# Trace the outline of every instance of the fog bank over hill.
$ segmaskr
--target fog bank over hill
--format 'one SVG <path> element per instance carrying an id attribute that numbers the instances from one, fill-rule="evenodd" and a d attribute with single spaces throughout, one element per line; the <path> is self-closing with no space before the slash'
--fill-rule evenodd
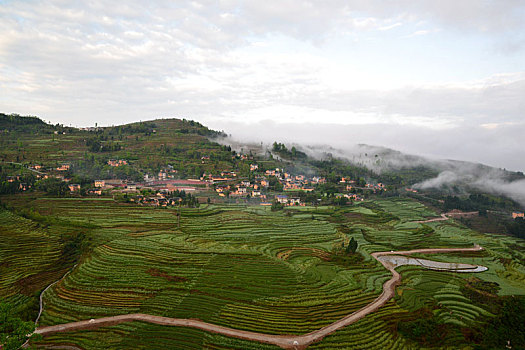
<path id="1" fill-rule="evenodd" d="M 445 188 L 456 185 L 463 185 L 478 190 L 498 195 L 503 195 L 512 199 L 519 203 L 525 208 L 525 179 L 509 180 L 504 172 L 497 169 L 490 171 L 481 172 L 469 171 L 475 168 L 468 168 L 458 167 L 454 170 L 446 170 L 442 172 L 436 177 L 414 185 L 415 188 L 422 189 L 427 189 L 434 188 L 438 189 Z"/>
<path id="2" fill-rule="evenodd" d="M 356 145 L 361 144 L 380 146 L 435 160 L 444 159 L 451 159 L 485 164 L 497 168 L 503 168 L 514 171 L 525 171 L 525 164 L 522 137 L 525 133 L 525 124 L 507 125 L 496 125 L 472 127 L 456 127 L 437 129 L 411 125 L 389 124 L 328 124 L 320 122 L 319 124 L 307 123 L 277 123 L 271 120 L 249 123 L 234 122 L 225 120 L 210 120 L 205 123 L 212 128 L 219 130 L 223 130 L 237 141 L 249 143 L 258 143 L 262 142 L 270 144 L 275 141 L 313 146 L 312 152 L 320 145 L 327 145 L 340 150 L 350 151 L 353 156 Z M 391 162 L 406 161 L 406 156 L 401 161 L 392 155 Z M 414 158 L 410 162 L 422 161 Z"/>
<path id="3" fill-rule="evenodd" d="M 419 189 L 442 189 L 454 193 L 458 188 L 464 191 L 481 191 L 509 197 L 525 207 L 525 179 L 522 173 L 511 172 L 504 169 L 477 163 L 476 158 L 481 157 L 479 153 L 468 153 L 473 148 L 465 141 L 459 142 L 452 137 L 457 133 L 446 136 L 446 131 L 438 130 L 434 136 L 428 133 L 410 134 L 410 129 L 397 126 L 387 128 L 385 125 L 354 125 L 350 126 L 277 124 L 269 122 L 252 125 L 244 125 L 240 130 L 234 127 L 226 129 L 231 136 L 221 141 L 239 150 L 243 147 L 245 151 L 251 150 L 255 153 L 263 153 L 271 148 L 273 142 L 288 142 L 288 146 L 294 146 L 314 158 L 322 159 L 328 156 L 345 159 L 356 165 L 364 166 L 379 174 L 383 172 L 421 166 L 435 170 L 438 176 L 413 185 Z M 517 165 L 524 160 L 520 157 L 513 158 L 504 153 L 505 140 L 498 144 L 490 145 L 478 144 L 479 152 L 490 150 L 491 159 L 495 164 L 498 160 L 496 150 L 500 149 L 499 161 Z M 386 147 L 355 143 L 367 139 L 373 141 L 392 140 L 393 144 L 401 145 L 405 149 L 412 147 L 411 153 L 419 153 L 419 155 L 408 154 Z M 458 159 L 463 153 L 470 161 L 443 159 L 438 159 L 439 155 L 446 157 L 444 151 Z M 425 136 L 435 140 L 439 135 L 443 136 L 441 142 L 447 145 L 439 148 L 440 143 L 436 143 L 433 148 L 428 148 L 430 141 Z M 458 148 L 458 152 L 452 152 L 452 146 L 447 143 L 455 144 Z M 469 135 L 471 140 L 481 136 L 478 129 L 478 135 Z M 514 154 L 520 154 L 521 150 L 515 149 Z"/>

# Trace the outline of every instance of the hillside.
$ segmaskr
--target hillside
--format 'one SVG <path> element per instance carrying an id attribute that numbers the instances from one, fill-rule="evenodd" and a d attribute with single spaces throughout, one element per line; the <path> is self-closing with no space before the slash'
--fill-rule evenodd
<path id="1" fill-rule="evenodd" d="M 520 347 L 518 326 L 523 318 L 525 226 L 519 204 L 508 198 L 471 187 L 454 194 L 451 188 L 417 186 L 416 182 L 434 181 L 447 171 L 469 168 L 467 174 L 492 173 L 503 178 L 507 173 L 479 165 L 444 161 L 442 165 L 389 150 L 360 145 L 353 157 L 334 150 L 314 153 L 310 149 L 276 142 L 270 147 L 230 145 L 222 132 L 213 131 L 196 122 L 182 119 L 162 119 L 117 126 L 78 129 L 44 123 L 39 118 L 1 115 L 0 184 L 0 303 L 0 310 L 11 310 L 10 316 L 36 325 L 43 339 L 30 341 L 35 347 L 98 349 L 115 348 L 274 349 L 273 344 L 293 348 L 293 341 L 316 348 L 437 348 L 464 347 L 497 348 L 508 341 L 500 336 L 510 334 Z M 411 264 L 401 264 L 395 254 L 406 255 Z M 392 255 L 393 262 L 387 264 L 378 257 Z M 192 325 L 198 328 L 169 327 L 165 325 Z M 435 270 L 430 264 L 449 267 Z M 521 174 L 511 174 L 519 182 Z"/>
<path id="2" fill-rule="evenodd" d="M 148 171 L 157 172 L 168 164 L 172 165 L 183 176 L 200 176 L 203 172 L 232 167 L 231 153 L 216 143 L 210 142 L 207 137 L 221 135 L 195 122 L 176 119 L 163 119 L 111 127 L 97 127 L 80 129 L 48 124 L 35 117 L 10 116 L 0 113 L 0 131 L 2 135 L 0 142 L 0 162 L 15 162 L 28 166 L 57 167 L 64 163 L 71 164 L 71 173 L 87 175 L 92 179 L 107 176 L 122 177 L 122 174 L 114 173 L 111 168 L 105 167 L 109 159 L 126 159 L 130 167 L 124 167 L 131 175 Z M 201 162 L 202 156 L 208 156 L 212 162 Z"/>

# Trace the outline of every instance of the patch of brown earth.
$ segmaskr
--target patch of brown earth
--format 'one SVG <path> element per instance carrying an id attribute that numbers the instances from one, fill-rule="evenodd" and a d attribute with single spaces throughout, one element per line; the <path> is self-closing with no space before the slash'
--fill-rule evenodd
<path id="1" fill-rule="evenodd" d="M 151 268 L 146 271 L 146 272 L 152 276 L 165 278 L 167 280 L 173 282 L 185 282 L 189 280 L 185 277 L 178 276 L 174 275 L 170 275 L 159 270 L 155 268 Z"/>
<path id="2" fill-rule="evenodd" d="M 22 278 L 15 282 L 15 286 L 19 288 L 21 294 L 28 296 L 32 296 L 36 292 L 45 288 L 51 282 L 57 279 L 64 274 L 65 270 L 52 270 L 50 271 L 46 271 Z"/>

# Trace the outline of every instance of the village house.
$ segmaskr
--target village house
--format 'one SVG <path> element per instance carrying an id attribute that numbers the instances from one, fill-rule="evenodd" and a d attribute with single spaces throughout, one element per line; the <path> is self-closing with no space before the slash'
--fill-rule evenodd
<path id="1" fill-rule="evenodd" d="M 256 164 L 250 164 L 250 171 L 254 171 L 258 170 L 258 165 Z"/>
<path id="2" fill-rule="evenodd" d="M 294 182 L 287 182 L 286 184 L 285 182 L 284 189 L 285 191 L 296 190 L 302 190 L 302 184 Z"/>
<path id="3" fill-rule="evenodd" d="M 113 167 L 117 167 L 119 166 L 126 165 L 128 164 L 126 160 L 110 160 L 106 163 L 109 165 Z"/>
<path id="4" fill-rule="evenodd" d="M 247 194 L 247 190 L 246 187 L 240 186 L 238 187 L 237 187 L 235 191 L 230 194 L 230 195 L 237 196 L 243 196 Z"/>
<path id="5" fill-rule="evenodd" d="M 299 197 L 291 197 L 289 200 L 288 204 L 292 206 L 297 205 L 301 205 L 301 202 Z"/>
<path id="6" fill-rule="evenodd" d="M 261 191 L 257 190 L 253 190 L 251 195 L 253 196 L 251 197 L 257 197 L 261 196 Z"/>
<path id="7" fill-rule="evenodd" d="M 223 177 L 212 177 L 211 180 L 213 182 L 224 182 L 230 180 L 229 178 Z"/>
<path id="8" fill-rule="evenodd" d="M 70 192 L 75 192 L 80 191 L 80 187 L 81 188 L 80 184 L 70 184 L 68 185 Z"/>
<path id="9" fill-rule="evenodd" d="M 519 218 L 525 218 L 525 213 L 521 212 L 513 212 L 512 214 L 512 218 L 514 219 Z"/>
<path id="10" fill-rule="evenodd" d="M 276 170 L 266 170 L 265 174 L 269 176 L 280 176 L 280 173 L 279 168 L 274 169 Z"/>
<path id="11" fill-rule="evenodd" d="M 97 188 L 101 188 L 105 186 L 105 181 L 103 180 L 95 180 L 94 185 Z"/>
<path id="12" fill-rule="evenodd" d="M 126 184 L 123 180 L 117 179 L 106 179 L 108 180 L 103 180 L 104 182 L 104 188 L 116 188 L 114 187 L 121 188 L 126 188 Z"/>
<path id="13" fill-rule="evenodd" d="M 356 194 L 346 194 L 343 196 L 354 201 L 364 201 L 364 199 L 360 197 Z"/>
<path id="14" fill-rule="evenodd" d="M 226 171 L 222 171 L 224 172 L 221 172 L 221 176 L 224 177 L 235 177 L 238 175 L 234 172 Z"/>
<path id="15" fill-rule="evenodd" d="M 230 189 L 230 186 L 228 185 L 217 185 L 216 188 L 216 192 L 221 193 L 222 193 Z"/>
<path id="16" fill-rule="evenodd" d="M 70 164 L 63 164 L 55 169 L 58 171 L 66 171 L 70 170 Z"/>
<path id="17" fill-rule="evenodd" d="M 250 187 L 251 184 L 250 181 L 244 180 L 241 182 L 241 185 L 246 187 Z"/>
<path id="18" fill-rule="evenodd" d="M 284 195 L 276 195 L 275 197 L 276 201 L 282 204 L 287 204 L 288 202 L 288 196 Z"/>

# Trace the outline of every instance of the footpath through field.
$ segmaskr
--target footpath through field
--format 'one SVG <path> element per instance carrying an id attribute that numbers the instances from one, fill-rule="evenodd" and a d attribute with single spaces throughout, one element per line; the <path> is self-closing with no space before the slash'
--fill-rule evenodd
<path id="1" fill-rule="evenodd" d="M 471 248 L 419 249 L 404 251 L 377 252 L 370 254 L 392 273 L 392 278 L 383 284 L 383 290 L 379 297 L 369 304 L 357 311 L 325 327 L 303 335 L 273 335 L 240 330 L 221 326 L 194 319 L 181 319 L 164 317 L 145 314 L 131 314 L 93 319 L 51 326 L 39 327 L 34 332 L 43 336 L 55 333 L 86 329 L 94 329 L 99 327 L 115 325 L 126 322 L 139 321 L 169 326 L 175 326 L 190 327 L 241 339 L 276 345 L 285 349 L 304 349 L 311 344 L 319 341 L 328 335 L 359 320 L 382 307 L 395 295 L 395 288 L 401 283 L 401 275 L 394 269 L 398 266 L 390 260 L 377 259 L 382 256 L 393 255 L 406 255 L 418 253 L 427 254 L 479 251 L 483 249 L 478 244 Z M 453 267 L 447 271 L 454 271 Z"/>
<path id="2" fill-rule="evenodd" d="M 450 217 L 466 217 L 474 215 L 479 213 L 477 211 L 471 212 L 457 212 L 451 211 L 453 212 L 444 213 L 439 217 L 426 220 L 415 221 L 415 223 L 427 223 L 441 221 L 445 221 L 450 219 Z"/>

